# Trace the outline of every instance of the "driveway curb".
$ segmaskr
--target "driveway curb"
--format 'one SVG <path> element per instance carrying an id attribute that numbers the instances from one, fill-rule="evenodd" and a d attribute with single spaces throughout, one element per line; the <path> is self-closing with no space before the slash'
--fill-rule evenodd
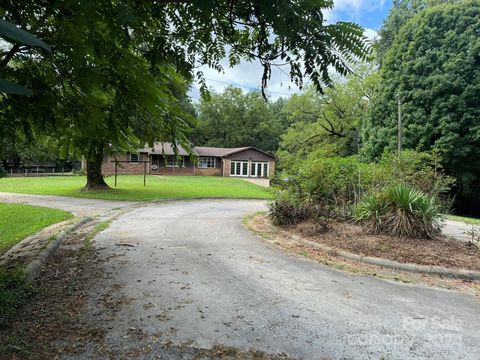
<path id="1" fill-rule="evenodd" d="M 331 247 L 308 240 L 300 236 L 293 234 L 288 234 L 291 240 L 316 249 L 329 253 L 334 253 L 339 256 L 344 258 L 366 264 L 379 266 L 399 271 L 422 274 L 434 275 L 467 280 L 480 280 L 480 272 L 476 271 L 466 270 L 461 269 L 457 270 L 450 269 L 438 266 L 430 266 L 411 263 L 402 263 L 395 261 L 381 258 L 358 255 L 353 253 Z M 268 230 L 276 233 L 280 231 L 280 229 L 270 224 L 265 224 Z"/>
<path id="2" fill-rule="evenodd" d="M 266 201 L 270 201 L 274 199 L 270 198 L 247 197 L 228 197 L 223 196 L 219 197 L 195 197 L 187 198 L 183 197 L 177 198 L 167 198 L 163 199 L 149 200 L 142 202 L 139 203 L 141 204 L 158 203 L 181 202 L 191 201 L 204 200 L 251 200 Z"/>
<path id="3" fill-rule="evenodd" d="M 25 271 L 26 275 L 25 279 L 27 283 L 30 283 L 40 275 L 42 268 L 52 254 L 56 252 L 66 237 L 68 235 L 83 225 L 93 220 L 92 218 L 84 218 L 62 231 L 56 236 L 55 240 L 51 241 L 27 266 Z"/>

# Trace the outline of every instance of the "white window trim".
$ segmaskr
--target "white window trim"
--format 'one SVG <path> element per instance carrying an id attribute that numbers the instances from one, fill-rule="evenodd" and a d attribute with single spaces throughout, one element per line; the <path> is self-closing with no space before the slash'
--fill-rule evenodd
<path id="1" fill-rule="evenodd" d="M 247 161 L 238 161 L 234 160 L 236 161 L 231 161 L 230 166 L 230 176 L 233 177 L 250 177 L 250 169 L 249 162 Z M 233 174 L 232 173 L 231 168 L 232 164 L 235 164 L 235 173 L 236 173 L 236 164 L 239 163 L 240 163 L 240 174 Z M 247 164 L 247 174 L 245 175 L 243 175 L 243 164 Z"/>
<path id="2" fill-rule="evenodd" d="M 199 159 L 198 164 L 198 168 L 203 169 L 211 168 L 215 168 L 216 166 L 216 158 L 212 156 L 200 156 Z M 208 159 L 213 159 L 213 166 L 201 166 L 200 164 L 200 160 L 202 159 L 207 159 L 207 163 L 208 163 Z"/>
<path id="3" fill-rule="evenodd" d="M 252 175 L 251 172 L 251 168 L 250 170 L 250 177 L 261 178 L 267 178 L 269 177 L 269 173 L 270 163 L 265 161 L 251 161 L 251 167 L 254 165 L 255 167 L 255 175 Z M 260 174 L 258 172 L 258 164 L 260 164 L 261 165 Z M 264 166 L 267 165 L 267 170 L 266 175 L 264 171 Z"/>

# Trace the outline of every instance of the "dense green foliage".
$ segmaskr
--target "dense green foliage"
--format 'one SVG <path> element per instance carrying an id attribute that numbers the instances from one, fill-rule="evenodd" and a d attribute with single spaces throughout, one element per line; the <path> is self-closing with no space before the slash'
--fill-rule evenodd
<path id="1" fill-rule="evenodd" d="M 307 218 L 344 220 L 348 221 L 355 219 L 355 207 L 362 201 L 362 208 L 370 207 L 371 213 L 375 215 L 374 204 L 380 204 L 383 215 L 385 204 L 379 202 L 377 193 L 392 195 L 389 199 L 394 202 L 394 198 L 389 189 L 407 186 L 417 192 L 424 194 L 426 198 L 433 199 L 436 212 L 445 212 L 442 198 L 450 189 L 453 179 L 445 175 L 440 165 L 441 160 L 437 154 L 419 153 L 412 151 L 404 151 L 399 158 L 389 153 L 383 154 L 379 162 L 373 163 L 362 163 L 357 156 L 345 157 L 330 157 L 318 150 L 303 160 L 298 159 L 297 167 L 284 169 L 277 179 L 276 195 L 275 200 L 271 207 L 271 216 L 277 224 L 290 224 L 305 220 Z M 420 210 L 425 210 L 424 226 L 432 226 L 432 221 L 437 219 L 437 214 L 427 217 L 427 208 L 423 198 L 414 206 L 418 205 Z M 389 228 L 395 224 L 394 211 L 388 211 Z M 417 236 L 423 236 L 427 233 L 417 228 Z M 392 230 L 391 234 L 401 235 L 397 230 Z M 378 227 L 379 231 L 384 232 L 384 228 Z M 430 230 L 427 234 L 434 234 Z M 392 202 L 396 206 L 400 204 Z M 432 219 L 431 223 L 426 221 Z"/>
<path id="2" fill-rule="evenodd" d="M 72 214 L 68 212 L 60 210 L 22 204 L 12 204 L 0 203 L 0 255 L 26 237 L 37 232 L 43 228 L 58 222 L 72 218 Z M 2 178 L 2 182 L 8 180 Z"/>
<path id="3" fill-rule="evenodd" d="M 362 64 L 356 67 L 355 74 L 350 75 L 343 79 L 337 79 L 334 88 L 327 89 L 324 94 L 320 94 L 311 87 L 300 93 L 291 97 L 284 105 L 283 110 L 287 120 L 291 125 L 282 136 L 278 154 L 280 168 L 295 168 L 296 164 L 313 152 L 321 150 L 326 156 L 348 156 L 357 154 L 360 144 L 360 137 L 359 130 L 367 115 L 371 100 L 375 94 L 375 89 L 379 78 L 374 71 L 374 67 L 367 64 Z"/>
<path id="4" fill-rule="evenodd" d="M 417 14 L 429 7 L 446 3 L 452 3 L 459 0 L 393 0 L 392 6 L 383 24 L 378 33 L 379 37 L 376 48 L 377 55 L 377 59 L 380 65 L 382 65 L 387 52 L 393 44 L 395 38 L 399 33 L 403 25 L 404 25 Z"/>
<path id="5" fill-rule="evenodd" d="M 184 105 L 187 84 L 195 78 L 202 83 L 201 92 L 206 95 L 204 77 L 198 66 L 204 64 L 221 72 L 220 61 L 227 56 L 232 67 L 241 61 L 258 59 L 263 67 L 262 90 L 270 78 L 272 64 L 281 61 L 289 66 L 292 80 L 300 85 L 307 75 L 319 89 L 331 82 L 328 70 L 332 67 L 346 75 L 353 57 L 364 57 L 368 46 L 361 27 L 351 23 L 324 24 L 323 12 L 333 6 L 332 0 L 269 2 L 254 0 L 240 2 L 199 0 L 184 2 L 172 1 L 150 2 L 102 0 L 94 1 L 3 1 L 0 16 L 20 26 L 48 43 L 54 51 L 46 55 L 36 49 L 16 44 L 1 52 L 0 68 L 7 79 L 26 85 L 34 91 L 30 98 L 3 95 L 0 110 L 0 133 L 15 137 L 20 133 L 32 136 L 37 133 L 55 134 L 68 152 L 85 155 L 87 160 L 89 187 L 104 187 L 99 166 L 104 153 L 135 148 L 147 142 L 166 140 L 187 145 L 192 121 Z"/>
<path id="6" fill-rule="evenodd" d="M 84 176 L 33 177 L 19 178 L 8 178 L 0 179 L 0 191 L 44 195 L 55 195 L 115 200 L 142 201 L 177 198 L 216 197 L 247 198 L 270 198 L 271 194 L 269 189 L 250 183 L 241 179 L 236 178 L 205 176 L 147 176 L 147 186 L 143 187 L 143 176 L 139 175 L 118 176 L 118 187 L 105 191 L 97 191 L 83 192 L 78 189 L 85 180 Z M 105 179 L 108 185 L 113 186 L 115 177 L 110 176 Z"/>
<path id="7" fill-rule="evenodd" d="M 378 94 L 372 103 L 370 119 L 363 128 L 363 144 L 361 152 L 366 159 L 372 160 L 381 155 L 384 150 L 395 148 L 397 139 L 397 95 L 401 98 L 403 118 L 403 143 L 405 148 L 427 151 L 434 149 L 442 154 L 443 164 L 448 173 L 456 177 L 458 189 L 463 197 L 478 197 L 478 186 L 480 176 L 477 170 L 480 166 L 480 109 L 478 100 L 480 96 L 480 38 L 478 31 L 480 24 L 480 2 L 466 0 L 429 7 L 414 16 L 400 28 L 382 62 L 381 77 Z"/>
<path id="8" fill-rule="evenodd" d="M 198 107 L 198 126 L 191 137 L 195 144 L 208 146 L 227 147 L 253 146 L 266 151 L 276 151 L 280 137 L 287 127 L 286 119 L 280 116 L 282 101 L 269 103 L 264 100 L 260 92 L 243 93 L 241 89 L 229 87 L 222 93 L 212 93 L 209 99 L 202 99 Z"/>
<path id="9" fill-rule="evenodd" d="M 356 206 L 354 211 L 356 219 L 362 222 L 368 232 L 375 234 L 386 234 L 403 237 L 424 238 L 431 238 L 440 232 L 443 217 L 441 208 L 438 204 L 438 200 L 435 196 L 424 193 L 415 188 L 402 183 L 371 194 L 366 195 Z"/>
<path id="10" fill-rule="evenodd" d="M 26 164 L 38 164 L 51 163 L 68 171 L 79 165 L 79 160 L 74 157 L 61 152 L 60 147 L 59 140 L 51 136 L 46 136 L 38 135 L 34 140 L 23 136 L 0 139 L 0 146 L 3 150 L 0 160 L 0 165 L 7 173 L 11 168 L 18 170 L 19 167 Z"/>

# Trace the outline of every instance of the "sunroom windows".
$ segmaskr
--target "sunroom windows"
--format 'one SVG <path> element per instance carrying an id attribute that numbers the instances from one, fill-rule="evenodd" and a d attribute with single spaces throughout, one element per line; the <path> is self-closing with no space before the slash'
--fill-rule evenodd
<path id="1" fill-rule="evenodd" d="M 210 157 L 200 156 L 198 159 L 198 168 L 215 168 L 215 157 Z"/>
<path id="2" fill-rule="evenodd" d="M 268 177 L 269 173 L 269 166 L 268 162 L 250 162 L 250 167 L 248 161 L 231 161 L 230 166 L 230 176 L 255 177 Z"/>

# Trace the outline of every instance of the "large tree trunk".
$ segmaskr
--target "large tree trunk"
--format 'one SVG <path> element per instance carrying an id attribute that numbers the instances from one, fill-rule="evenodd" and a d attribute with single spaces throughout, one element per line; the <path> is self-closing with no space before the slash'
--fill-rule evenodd
<path id="1" fill-rule="evenodd" d="M 87 158 L 86 164 L 87 166 L 87 183 L 83 190 L 83 191 L 98 190 L 106 190 L 111 189 L 104 180 L 101 169 L 103 160 L 103 154 L 104 153 L 100 152 L 95 154 L 94 158 Z"/>

